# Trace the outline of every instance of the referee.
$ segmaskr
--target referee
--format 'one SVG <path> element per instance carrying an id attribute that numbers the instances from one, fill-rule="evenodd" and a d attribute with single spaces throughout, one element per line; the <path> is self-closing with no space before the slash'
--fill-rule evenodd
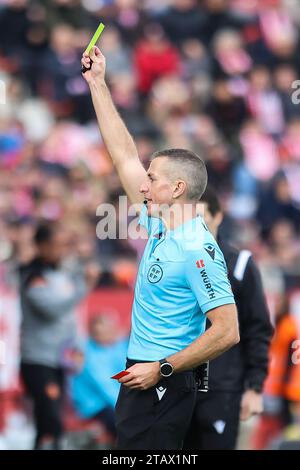
<path id="1" fill-rule="evenodd" d="M 83 75 L 89 86 L 101 134 L 126 192 L 132 203 L 143 203 L 139 223 L 147 229 L 149 238 L 139 268 L 132 311 L 132 324 L 126 368 L 129 373 L 118 381 L 122 384 L 116 407 L 117 449 L 181 449 L 186 432 L 195 406 L 197 391 L 194 370 L 198 365 L 219 355 L 239 341 L 237 313 L 222 253 L 201 217 L 197 215 L 197 203 L 204 191 L 207 183 L 207 174 L 203 160 L 191 151 L 179 149 L 171 149 L 154 153 L 147 173 L 140 162 L 134 142 L 116 110 L 105 82 L 105 59 L 98 48 L 94 47 L 90 57 L 84 53 L 81 64 L 89 70 Z M 210 320 L 212 327 L 205 332 L 206 317 Z"/>
<path id="2" fill-rule="evenodd" d="M 269 314 L 264 297 L 260 275 L 250 252 L 246 250 L 238 250 L 218 236 L 218 230 L 223 218 L 220 203 L 215 192 L 211 187 L 207 187 L 201 199 L 201 203 L 204 207 L 204 218 L 211 232 L 216 238 L 225 258 L 228 268 L 229 277 L 235 298 L 238 312 L 240 332 L 240 343 L 209 363 L 209 391 L 205 393 L 199 392 L 190 428 L 185 440 L 184 449 L 215 450 L 233 450 L 236 446 L 240 420 L 246 420 L 252 416 L 261 413 L 263 409 L 262 400 L 262 387 L 267 374 L 268 364 L 268 351 L 273 329 L 270 322 Z"/>

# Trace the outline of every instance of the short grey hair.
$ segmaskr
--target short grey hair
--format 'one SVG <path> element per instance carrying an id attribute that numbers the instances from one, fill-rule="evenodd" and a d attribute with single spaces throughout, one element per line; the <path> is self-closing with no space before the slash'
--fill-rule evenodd
<path id="1" fill-rule="evenodd" d="M 185 181 L 187 185 L 187 198 L 190 200 L 194 200 L 199 201 L 207 186 L 207 172 L 205 164 L 201 157 L 192 151 L 185 149 L 176 149 L 166 149 L 156 152 L 152 155 L 151 160 L 161 157 L 166 157 L 180 167 L 180 173 L 179 177 Z"/>

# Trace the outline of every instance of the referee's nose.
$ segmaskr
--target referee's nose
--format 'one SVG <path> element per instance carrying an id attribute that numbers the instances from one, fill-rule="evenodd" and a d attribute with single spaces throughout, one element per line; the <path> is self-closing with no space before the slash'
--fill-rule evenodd
<path id="1" fill-rule="evenodd" d="M 139 188 L 140 193 L 144 194 L 145 197 L 146 195 L 149 191 L 149 187 L 146 181 L 143 181 L 141 185 L 140 186 L 140 190 Z"/>

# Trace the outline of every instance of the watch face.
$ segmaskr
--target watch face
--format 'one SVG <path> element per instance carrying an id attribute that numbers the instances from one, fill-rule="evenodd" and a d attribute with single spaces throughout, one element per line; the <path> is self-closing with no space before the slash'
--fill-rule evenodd
<path id="1" fill-rule="evenodd" d="M 161 365 L 161 374 L 165 377 L 167 377 L 171 375 L 173 371 L 173 369 L 172 365 L 168 363 L 165 363 Z"/>

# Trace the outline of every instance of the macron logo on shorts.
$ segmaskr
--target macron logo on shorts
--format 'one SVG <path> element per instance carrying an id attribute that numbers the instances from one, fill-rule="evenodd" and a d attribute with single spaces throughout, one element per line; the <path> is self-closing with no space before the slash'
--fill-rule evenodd
<path id="1" fill-rule="evenodd" d="M 219 434 L 223 434 L 226 424 L 226 422 L 222 420 L 218 420 L 214 422 L 213 425 L 215 429 L 218 433 Z"/>
<path id="2" fill-rule="evenodd" d="M 156 390 L 158 396 L 159 402 L 162 399 L 167 389 L 168 388 L 163 388 L 161 385 L 158 389 L 157 387 Z"/>

